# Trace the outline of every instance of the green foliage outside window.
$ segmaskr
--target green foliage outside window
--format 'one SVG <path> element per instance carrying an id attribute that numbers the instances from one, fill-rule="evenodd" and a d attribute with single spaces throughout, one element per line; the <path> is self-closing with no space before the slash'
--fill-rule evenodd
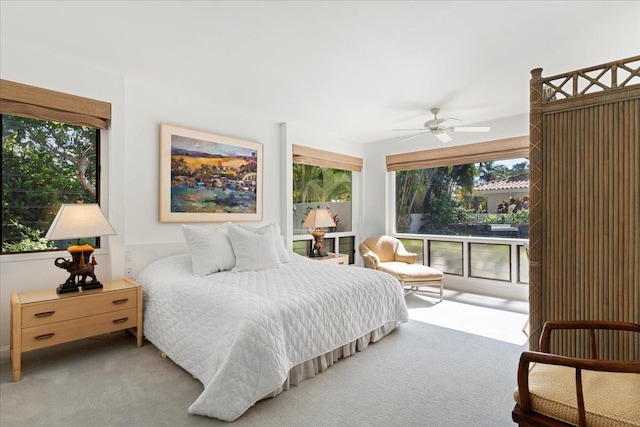
<path id="1" fill-rule="evenodd" d="M 506 199 L 499 203 L 496 211 L 499 213 L 514 213 L 520 211 L 529 209 L 529 196 L 519 197 L 512 196 L 508 199 Z"/>
<path id="2" fill-rule="evenodd" d="M 397 231 L 406 232 L 410 223 L 410 214 L 418 213 L 423 214 L 424 227 L 420 231 L 426 234 L 449 234 L 447 228 L 449 224 L 458 223 L 465 220 L 468 209 L 458 200 L 454 197 L 457 193 L 461 199 L 471 194 L 474 186 L 474 179 L 477 174 L 476 165 L 471 164 L 467 165 L 461 165 L 396 172 L 396 185 Z"/>
<path id="3" fill-rule="evenodd" d="M 487 235 L 484 228 L 475 225 L 490 224 L 521 224 L 525 226 L 523 232 L 528 234 L 528 197 L 507 199 L 500 203 L 498 214 L 486 214 L 487 203 L 485 198 L 477 197 L 473 194 L 474 185 L 528 173 L 528 161 L 523 161 L 510 167 L 494 162 L 488 162 L 404 171 L 396 171 L 396 231 L 401 233 L 414 232 L 421 234 L 465 235 Z M 416 214 L 420 215 L 420 225 L 418 230 L 410 230 Z"/>
<path id="4" fill-rule="evenodd" d="M 508 214 L 488 214 L 480 218 L 474 217 L 472 213 L 469 220 L 476 224 L 528 224 L 529 220 L 529 209 L 523 209 L 517 211 L 506 213 Z"/>
<path id="5" fill-rule="evenodd" d="M 293 203 L 328 202 L 328 201 L 341 202 L 346 202 L 351 201 L 352 177 L 350 171 L 328 168 L 317 166 L 293 163 Z"/>
<path id="6" fill-rule="evenodd" d="M 303 224 L 310 210 L 320 206 L 329 210 L 336 226 L 331 228 L 330 231 L 352 231 L 352 209 L 351 205 L 352 191 L 352 175 L 351 171 L 297 163 L 293 163 L 293 212 L 294 234 L 305 234 L 309 231 L 303 228 Z"/>
<path id="7" fill-rule="evenodd" d="M 96 203 L 98 199 L 98 130 L 94 128 L 8 115 L 2 115 L 2 253 L 28 252 L 54 249 L 54 243 L 43 238 L 62 203 L 75 203 L 80 196 L 86 203 Z"/>

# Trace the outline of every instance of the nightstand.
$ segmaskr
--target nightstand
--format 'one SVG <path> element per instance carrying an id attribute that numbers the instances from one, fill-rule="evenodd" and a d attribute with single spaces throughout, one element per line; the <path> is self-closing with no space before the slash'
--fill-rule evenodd
<path id="1" fill-rule="evenodd" d="M 124 280 L 103 283 L 103 289 L 99 289 L 58 295 L 55 288 L 29 292 L 11 292 L 11 356 L 13 371 L 13 381 L 19 381 L 21 374 L 21 356 L 23 352 L 121 330 L 129 330 L 137 339 L 137 347 L 141 347 L 143 335 L 142 324 L 142 286 L 125 278 Z"/>
<path id="2" fill-rule="evenodd" d="M 327 252 L 327 256 L 321 257 L 309 257 L 309 259 L 331 263 L 342 265 L 349 265 L 349 256 L 345 254 L 333 253 Z"/>

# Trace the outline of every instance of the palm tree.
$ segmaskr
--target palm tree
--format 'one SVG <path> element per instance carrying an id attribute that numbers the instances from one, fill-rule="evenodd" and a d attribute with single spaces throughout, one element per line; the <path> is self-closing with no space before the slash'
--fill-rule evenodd
<path id="1" fill-rule="evenodd" d="M 511 175 L 514 176 L 525 174 L 529 174 L 529 163 L 528 161 L 524 161 L 519 163 L 514 164 L 511 168 Z"/>
<path id="2" fill-rule="evenodd" d="M 459 207 L 462 197 L 472 193 L 477 170 L 474 164 L 450 166 L 431 169 L 430 183 L 426 190 L 422 205 L 424 227 L 423 232 L 445 233 L 450 224 L 464 221 L 464 211 Z"/>
<path id="3" fill-rule="evenodd" d="M 324 181 L 323 181 L 321 201 L 332 201 L 347 202 L 351 200 L 351 174 L 349 171 L 345 171 L 333 169 L 327 169 L 324 174 Z"/>
<path id="4" fill-rule="evenodd" d="M 351 201 L 351 172 L 347 171 L 322 167 L 318 166 L 298 164 L 296 163 L 293 167 L 294 182 L 293 195 L 294 203 L 326 202 L 327 201 Z"/>
<path id="5" fill-rule="evenodd" d="M 478 171 L 479 181 L 482 183 L 486 183 L 492 181 L 496 179 L 495 170 L 495 161 L 487 161 L 478 163 Z"/>
<path id="6" fill-rule="evenodd" d="M 406 171 L 400 171 L 396 173 L 396 216 L 397 220 L 396 229 L 400 231 L 406 231 L 409 224 L 409 213 L 422 213 L 429 230 L 441 230 L 449 224 L 460 221 L 462 212 L 458 205 L 462 196 L 471 194 L 473 188 L 477 170 L 474 164 L 470 164 Z"/>
<path id="7" fill-rule="evenodd" d="M 316 166 L 312 166 L 297 164 L 293 164 L 293 198 L 294 203 L 304 203 L 308 201 L 312 201 L 318 198 L 321 191 L 321 184 L 323 180 L 322 168 Z"/>

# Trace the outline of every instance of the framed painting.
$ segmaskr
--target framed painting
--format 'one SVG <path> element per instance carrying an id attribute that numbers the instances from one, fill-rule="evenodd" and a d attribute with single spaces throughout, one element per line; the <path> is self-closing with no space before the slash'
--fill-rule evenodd
<path id="1" fill-rule="evenodd" d="M 263 192 L 262 185 L 263 145 L 257 142 L 201 131 L 189 129 L 162 123 L 160 127 L 160 183 L 159 212 L 160 222 L 215 222 L 238 221 L 262 221 Z"/>

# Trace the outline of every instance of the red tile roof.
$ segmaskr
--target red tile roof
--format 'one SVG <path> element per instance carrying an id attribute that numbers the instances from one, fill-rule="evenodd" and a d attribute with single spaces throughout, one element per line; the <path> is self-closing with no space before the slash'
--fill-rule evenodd
<path id="1" fill-rule="evenodd" d="M 523 189 L 529 189 L 529 174 L 524 174 L 522 175 L 514 176 L 497 180 L 492 181 L 478 185 L 474 187 L 474 191 L 502 190 Z"/>

